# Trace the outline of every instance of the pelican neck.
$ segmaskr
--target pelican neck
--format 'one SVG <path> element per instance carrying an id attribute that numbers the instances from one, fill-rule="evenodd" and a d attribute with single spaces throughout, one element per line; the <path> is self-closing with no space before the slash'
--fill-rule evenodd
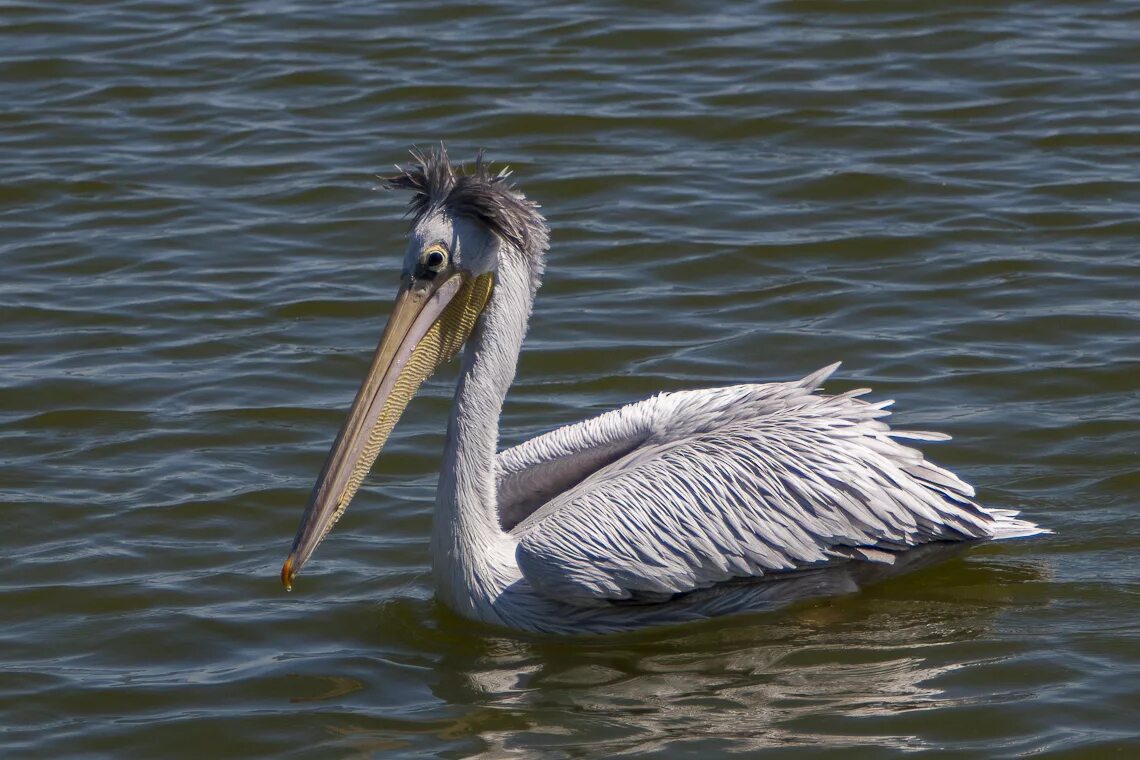
<path id="1" fill-rule="evenodd" d="M 498 444 L 499 420 L 505 398 L 515 376 L 518 357 L 528 324 L 536 284 L 524 267 L 504 261 L 498 270 L 493 293 L 465 348 L 448 426 L 437 495 L 432 534 L 432 563 L 437 593 L 457 612 L 486 619 L 494 616 L 489 604 L 518 574 L 514 556 L 514 539 L 502 529 L 498 516 L 495 460 Z"/>

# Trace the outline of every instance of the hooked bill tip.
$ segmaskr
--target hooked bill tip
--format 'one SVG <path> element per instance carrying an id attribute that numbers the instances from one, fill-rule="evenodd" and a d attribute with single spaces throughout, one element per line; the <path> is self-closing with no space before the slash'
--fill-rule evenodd
<path id="1" fill-rule="evenodd" d="M 284 586 L 287 591 L 292 591 L 292 582 L 295 575 L 293 568 L 293 557 L 291 556 L 286 559 L 281 571 L 281 579 Z"/>

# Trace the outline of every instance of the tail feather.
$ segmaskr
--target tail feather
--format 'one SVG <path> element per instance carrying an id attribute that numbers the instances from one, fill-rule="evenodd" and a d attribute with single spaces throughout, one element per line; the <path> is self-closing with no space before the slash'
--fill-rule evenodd
<path id="1" fill-rule="evenodd" d="M 989 525 L 992 540 L 1004 540 L 1053 533 L 1051 529 L 1043 528 L 1029 521 L 1016 517 L 1020 513 L 1016 510 L 990 508 L 986 510 L 994 517 L 994 521 Z"/>
<path id="2" fill-rule="evenodd" d="M 1043 528 L 1030 521 L 1019 518 L 1017 510 L 994 508 L 985 508 L 970 504 L 991 517 L 987 522 L 983 516 L 979 524 L 987 529 L 991 540 L 1005 540 L 1053 533 L 1051 529 Z M 939 490 L 947 489 L 957 495 L 974 496 L 974 489 L 955 475 L 922 459 L 920 455 L 918 465 L 906 468 L 907 473 L 933 485 Z M 809 391 L 816 391 L 839 367 L 841 363 L 835 362 L 791 384 Z M 949 440 L 951 436 L 938 432 L 915 430 L 886 430 L 886 435 L 891 438 L 934 442 Z M 893 404 L 894 400 L 885 400 L 872 403 L 854 402 L 877 413 L 868 416 L 875 418 L 889 415 L 887 408 Z M 858 388 L 832 397 L 837 400 L 856 399 L 871 391 L 866 388 Z"/>

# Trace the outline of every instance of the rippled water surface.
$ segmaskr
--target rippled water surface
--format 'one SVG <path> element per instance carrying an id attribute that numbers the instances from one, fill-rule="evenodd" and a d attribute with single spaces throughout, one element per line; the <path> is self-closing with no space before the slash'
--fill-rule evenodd
<path id="1" fill-rule="evenodd" d="M 133 757 L 712 756 L 731 753 L 882 758 L 935 747 L 947 757 L 1140 757 L 1140 520 L 1137 515 L 1140 156 L 1140 11 L 1130 3 L 767 3 L 561 4 L 166 2 L 0 3 L 0 492 L 6 533 L 0 572 L 0 753 L 7 757 Z M 441 138 L 461 158 L 483 145 L 545 209 L 554 230 L 548 273 L 505 415 L 504 444 L 660 390 L 798 377 L 841 358 L 831 391 L 867 385 L 897 401 L 896 421 L 954 434 L 933 456 L 978 485 L 984 503 L 1022 509 L 1056 535 L 984 548 L 853 595 L 801 603 L 779 611 L 644 633 L 582 640 L 517 636 L 463 622 L 432 600 L 426 539 L 454 368 L 428 383 L 348 514 L 288 595 L 276 578 L 313 480 L 370 356 L 393 293 L 403 243 L 402 198 L 378 191 L 374 174 Z"/>

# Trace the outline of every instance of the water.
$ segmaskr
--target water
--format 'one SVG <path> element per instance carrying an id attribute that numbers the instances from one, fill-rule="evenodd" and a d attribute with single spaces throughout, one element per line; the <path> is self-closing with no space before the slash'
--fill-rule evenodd
<path id="1" fill-rule="evenodd" d="M 884 2 L 739 3 L 717 13 L 695 4 L 544 4 L 157 2 L 72 2 L 0 5 L 0 489 L 6 537 L 0 572 L 0 748 L 5 757 L 264 757 L 581 756 L 706 757 L 729 753 L 884 758 L 933 747 L 947 757 L 1128 757 L 1140 750 L 1140 565 L 1137 283 L 1140 13 L 1130 3 L 961 3 L 942 8 Z M 869 385 L 897 401 L 897 422 L 954 434 L 933 456 L 975 483 L 985 504 L 1022 509 L 1057 535 L 987 547 L 861 593 L 726 621 L 585 641 L 518 636 L 465 623 L 432 601 L 426 535 L 454 369 L 428 383 L 344 520 L 288 595 L 276 579 L 310 487 L 370 356 L 396 285 L 403 199 L 379 191 L 373 174 L 440 138 L 461 158 L 484 145 L 545 208 L 554 231 L 549 271 L 505 416 L 505 444 L 660 390 L 798 377 L 840 358 L 846 361 L 829 390 Z"/>

